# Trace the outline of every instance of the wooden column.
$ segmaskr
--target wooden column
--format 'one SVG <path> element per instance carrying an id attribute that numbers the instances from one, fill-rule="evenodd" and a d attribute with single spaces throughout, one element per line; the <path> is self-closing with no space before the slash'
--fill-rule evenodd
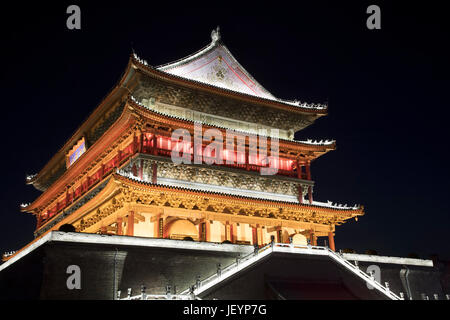
<path id="1" fill-rule="evenodd" d="M 262 229 L 260 225 L 258 224 L 257 223 L 256 227 L 252 227 L 253 243 L 253 245 L 256 244 L 259 246 L 261 245 L 263 240 L 262 237 Z"/>
<path id="2" fill-rule="evenodd" d="M 127 236 L 133 236 L 134 234 L 134 211 L 130 211 L 129 215 L 128 213 L 127 230 Z"/>
<path id="3" fill-rule="evenodd" d="M 205 222 L 206 232 L 206 241 L 211 241 L 211 230 L 210 232 L 211 224 L 212 222 L 210 220 L 206 220 Z"/>
<path id="4" fill-rule="evenodd" d="M 250 148 L 248 148 L 248 149 L 245 153 L 245 169 L 248 171 L 250 169 L 249 164 L 249 158 Z"/>
<path id="5" fill-rule="evenodd" d="M 256 226 L 259 228 L 257 228 L 258 232 L 258 245 L 260 246 L 262 245 L 264 240 L 263 237 L 263 229 L 260 225 Z"/>
<path id="6" fill-rule="evenodd" d="M 232 229 L 230 224 L 228 223 L 230 222 L 226 222 L 225 227 L 225 240 L 228 241 L 232 242 L 232 239 L 231 234 L 232 230 L 230 229 Z"/>
<path id="7" fill-rule="evenodd" d="M 277 227 L 276 231 L 277 239 L 276 238 L 277 243 L 282 243 L 282 231 L 281 227 Z"/>
<path id="8" fill-rule="evenodd" d="M 42 213 L 37 213 L 36 216 L 37 222 L 36 229 L 40 227 L 42 219 L 41 214 Z"/>
<path id="9" fill-rule="evenodd" d="M 302 179 L 302 166 L 299 160 L 297 160 L 297 177 L 300 179 Z"/>
<path id="10" fill-rule="evenodd" d="M 155 133 L 154 133 L 152 137 L 153 145 L 152 144 L 153 155 L 158 155 L 157 144 L 157 137 Z"/>
<path id="11" fill-rule="evenodd" d="M 116 225 L 117 223 L 117 235 L 123 235 L 123 227 L 122 223 L 123 219 L 121 218 L 117 218 Z"/>
<path id="12" fill-rule="evenodd" d="M 157 164 L 156 162 L 152 164 L 152 183 L 155 184 L 157 183 Z"/>
<path id="13" fill-rule="evenodd" d="M 140 159 L 140 164 L 138 172 L 139 179 L 142 180 L 143 178 L 143 161 L 144 160 Z"/>
<path id="14" fill-rule="evenodd" d="M 317 238 L 314 233 L 314 230 L 310 230 L 309 232 L 310 238 L 310 243 L 312 246 L 316 246 L 317 244 Z"/>
<path id="15" fill-rule="evenodd" d="M 201 222 L 199 225 L 199 241 L 203 241 L 202 242 L 206 241 L 206 224 L 205 222 Z"/>
<path id="16" fill-rule="evenodd" d="M 64 204 L 65 202 L 64 207 L 68 205 L 69 203 L 69 189 L 67 186 L 66 191 L 66 193 L 64 202 Z"/>
<path id="17" fill-rule="evenodd" d="M 310 165 L 310 161 L 307 162 L 305 167 L 306 171 L 307 180 L 311 180 L 311 174 Z"/>
<path id="18" fill-rule="evenodd" d="M 252 244 L 254 245 L 258 243 L 257 230 L 257 228 L 256 227 L 252 227 Z"/>
<path id="19" fill-rule="evenodd" d="M 140 132 L 139 135 L 138 143 L 138 147 L 137 152 L 142 153 L 143 151 L 143 145 L 144 133 Z"/>
<path id="20" fill-rule="evenodd" d="M 154 228 L 153 237 L 155 238 L 159 238 L 159 222 L 160 214 L 155 214 L 157 215 L 153 216 L 151 220 L 154 224 Z"/>
<path id="21" fill-rule="evenodd" d="M 329 244 L 329 248 L 334 251 L 335 251 L 335 247 L 334 238 L 333 232 L 329 232 L 328 234 Z"/>
<path id="22" fill-rule="evenodd" d="M 306 177 L 310 182 L 311 178 L 310 161 L 308 161 L 305 166 L 306 172 Z M 312 186 L 309 186 L 308 189 L 308 196 L 309 202 L 311 205 L 313 201 L 312 192 Z"/>
<path id="23" fill-rule="evenodd" d="M 133 136 L 133 141 L 132 154 L 136 153 L 137 150 L 138 152 L 138 137 L 136 135 L 136 131 Z"/>
<path id="24" fill-rule="evenodd" d="M 210 224 L 209 220 L 205 220 L 199 224 L 199 241 L 201 241 L 206 242 L 210 240 Z"/>
<path id="25" fill-rule="evenodd" d="M 303 203 L 303 189 L 302 185 L 299 185 L 298 190 L 298 197 L 299 203 Z"/>
<path id="26" fill-rule="evenodd" d="M 237 241 L 237 225 L 236 223 L 232 223 L 230 227 L 231 241 L 232 243 L 236 243 Z"/>

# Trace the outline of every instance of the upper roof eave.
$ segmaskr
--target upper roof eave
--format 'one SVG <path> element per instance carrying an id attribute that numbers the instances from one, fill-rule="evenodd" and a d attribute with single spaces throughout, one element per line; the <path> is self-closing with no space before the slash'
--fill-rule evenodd
<path id="1" fill-rule="evenodd" d="M 326 116 L 328 109 L 326 105 L 316 104 L 308 104 L 304 103 L 298 105 L 293 103 L 289 103 L 285 100 L 278 99 L 274 100 L 257 96 L 244 93 L 198 81 L 165 72 L 150 65 L 144 60 L 139 58 L 135 53 L 131 58 L 136 67 L 143 72 L 149 75 L 166 80 L 172 81 L 184 85 L 198 89 L 206 89 L 206 90 L 214 93 L 233 97 L 253 103 L 263 104 L 267 106 L 305 114 L 314 115 L 317 117 Z M 318 105 L 320 107 L 314 107 Z"/>
<path id="2" fill-rule="evenodd" d="M 135 118 L 131 110 L 127 108 L 124 108 L 118 120 L 102 135 L 105 139 L 99 139 L 71 166 L 44 192 L 39 195 L 32 203 L 25 207 L 21 207 L 21 212 L 28 212 L 32 213 L 32 211 L 40 207 L 44 203 L 57 197 L 61 194 L 60 188 L 64 187 L 66 185 L 63 179 L 69 180 L 81 172 L 84 167 L 93 160 L 95 154 L 99 155 L 103 144 L 107 141 L 114 141 L 115 137 L 115 134 L 111 134 L 118 128 L 117 135 L 135 122 Z M 46 191 L 51 191 L 50 194 Z M 51 192 L 57 192 L 55 194 Z"/>
<path id="3" fill-rule="evenodd" d="M 326 141 L 320 140 L 320 141 L 309 139 L 305 141 L 285 139 L 283 138 L 277 138 L 282 142 L 289 144 L 297 145 L 301 145 L 311 147 L 323 147 L 323 151 L 334 150 L 336 149 L 336 141 L 334 140 L 328 141 L 330 140 L 324 140 Z M 164 113 L 154 110 L 148 108 L 137 101 L 133 96 L 129 96 L 130 98 L 127 102 L 135 107 L 143 109 L 147 112 L 149 112 L 168 118 L 173 119 L 177 121 L 188 122 L 186 123 L 194 124 L 195 122 L 191 120 L 176 116 Z M 227 130 L 228 128 L 216 125 L 209 123 L 203 123 L 204 125 L 215 128 Z M 235 130 L 235 132 L 245 134 L 250 134 L 243 131 Z M 270 136 L 264 136 L 270 139 Z"/>
<path id="4" fill-rule="evenodd" d="M 89 122 L 92 121 L 106 103 L 115 95 L 120 95 L 120 91 L 128 92 L 126 87 L 124 85 L 129 78 L 129 76 L 133 71 L 133 65 L 131 57 L 128 61 L 127 66 L 125 70 L 120 78 L 114 87 L 104 97 L 97 106 L 87 117 L 66 142 L 50 159 L 41 169 L 38 173 L 31 176 L 32 177 L 26 180 L 26 184 L 36 185 L 35 184 L 49 168 L 57 162 L 64 158 L 66 153 L 71 147 L 82 135 L 83 131 Z"/>

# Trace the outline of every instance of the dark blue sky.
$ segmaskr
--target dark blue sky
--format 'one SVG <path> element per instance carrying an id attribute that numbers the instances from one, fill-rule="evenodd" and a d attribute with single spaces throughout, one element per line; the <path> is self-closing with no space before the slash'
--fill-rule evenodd
<path id="1" fill-rule="evenodd" d="M 66 8 L 72 1 L 56 4 L 15 4 L 2 10 L 2 133 L 3 137 L 1 211 L 3 227 L 0 233 L 0 252 L 17 249 L 32 240 L 35 222 L 33 217 L 19 212 L 19 203 L 33 201 L 40 193 L 25 184 L 25 175 L 38 172 L 59 149 L 120 78 L 126 66 L 132 43 L 135 51 L 152 65 L 159 65 L 188 55 L 209 43 L 211 30 L 220 24 L 223 41 L 238 60 L 264 87 L 278 97 L 313 102 L 329 102 L 329 115 L 296 135 L 300 138 L 337 139 L 337 148 L 312 164 L 312 175 L 316 183 L 315 200 L 365 205 L 366 216 L 337 228 L 336 248 L 355 248 L 359 253 L 372 248 L 385 255 L 405 255 L 414 252 L 425 258 L 434 252 L 449 259 L 449 160 L 448 99 L 449 79 L 448 66 L 444 65 L 449 55 L 444 46 L 450 36 L 444 29 L 444 10 L 437 5 L 421 4 L 356 1 L 352 3 L 297 1 L 295 5 L 279 2 L 246 4 L 230 2 L 157 6 L 154 1 L 141 3 L 129 1 L 120 4 L 79 2 L 82 14 L 82 30 L 66 30 Z M 371 3 L 381 6 L 382 30 L 366 29 L 366 9 Z"/>

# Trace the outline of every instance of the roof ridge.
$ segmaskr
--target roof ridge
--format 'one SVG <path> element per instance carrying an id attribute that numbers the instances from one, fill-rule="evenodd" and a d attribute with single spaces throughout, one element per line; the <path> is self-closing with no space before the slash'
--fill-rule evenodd
<path id="1" fill-rule="evenodd" d="M 164 64 L 155 67 L 155 68 L 160 70 L 165 71 L 165 69 L 174 68 L 182 65 L 189 62 L 195 58 L 203 55 L 210 51 L 214 48 L 218 46 L 223 44 L 221 41 L 221 39 L 219 31 L 219 27 L 217 27 L 217 29 L 212 31 L 211 34 L 211 42 L 207 45 L 193 53 L 181 58 L 174 61 L 168 62 Z M 185 63 L 179 63 L 183 61 L 185 61 Z"/>
<path id="2" fill-rule="evenodd" d="M 153 72 L 157 72 L 170 77 L 181 80 L 215 89 L 224 91 L 226 93 L 232 93 L 240 95 L 244 97 L 259 100 L 263 102 L 274 103 L 279 103 L 283 105 L 300 109 L 306 109 L 305 112 L 310 111 L 314 111 L 318 112 L 322 111 L 326 111 L 329 107 L 325 104 L 317 103 L 312 103 L 302 102 L 298 100 L 285 100 L 277 98 L 272 99 L 255 95 L 250 94 L 238 91 L 229 89 L 224 87 L 217 86 L 204 82 L 184 77 L 174 74 L 166 72 L 150 65 L 144 60 L 140 58 L 134 53 L 131 57 L 133 61 L 138 63 Z"/>

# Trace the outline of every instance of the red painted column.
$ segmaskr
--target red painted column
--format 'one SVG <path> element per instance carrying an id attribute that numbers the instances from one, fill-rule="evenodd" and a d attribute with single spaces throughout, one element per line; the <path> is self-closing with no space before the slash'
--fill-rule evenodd
<path id="1" fill-rule="evenodd" d="M 335 246 L 333 232 L 329 232 L 328 234 L 329 242 L 329 248 L 334 251 L 335 251 Z"/>
<path id="2" fill-rule="evenodd" d="M 103 234 L 107 234 L 107 230 L 106 226 L 102 226 L 100 229 L 100 233 Z"/>
<path id="3" fill-rule="evenodd" d="M 203 241 L 204 242 L 209 241 L 209 236 L 210 230 L 209 232 L 210 226 L 210 222 L 207 220 L 203 221 L 205 222 L 200 223 L 199 228 L 199 241 Z"/>
<path id="4" fill-rule="evenodd" d="M 42 219 L 41 217 L 41 213 L 37 213 L 36 216 L 37 220 L 37 224 L 36 229 L 40 227 Z"/>
<path id="5" fill-rule="evenodd" d="M 237 225 L 238 224 L 234 223 L 230 226 L 232 227 L 231 232 L 231 236 L 232 240 L 230 240 L 234 243 L 238 242 Z"/>
<path id="6" fill-rule="evenodd" d="M 66 194 L 64 202 L 65 203 L 64 206 L 67 206 L 69 203 L 69 189 L 67 186 L 66 190 Z"/>
<path id="7" fill-rule="evenodd" d="M 156 134 L 153 134 L 152 138 L 153 144 L 152 142 L 153 146 L 152 146 L 153 148 L 153 155 L 158 155 L 157 144 L 157 138 Z"/>
<path id="8" fill-rule="evenodd" d="M 155 184 L 157 183 L 157 163 L 153 163 L 152 168 L 152 183 Z"/>
<path id="9" fill-rule="evenodd" d="M 138 149 L 138 136 L 137 138 L 136 133 L 134 133 L 133 140 L 132 154 L 136 153 L 136 152 Z"/>
<path id="10" fill-rule="evenodd" d="M 299 185 L 298 190 L 298 199 L 300 203 L 303 203 L 303 189 L 302 185 Z"/>
<path id="11" fill-rule="evenodd" d="M 226 241 L 230 241 L 231 243 L 231 227 L 229 223 L 230 222 L 226 222 L 225 227 L 225 239 Z"/>
<path id="12" fill-rule="evenodd" d="M 299 160 L 297 160 L 297 177 L 300 179 L 302 179 L 302 166 Z"/>
<path id="13" fill-rule="evenodd" d="M 249 157 L 250 149 L 248 149 L 245 154 L 245 168 L 247 171 L 250 170 L 249 163 Z"/>
<path id="14" fill-rule="evenodd" d="M 140 132 L 138 139 L 138 144 L 137 151 L 138 153 L 142 153 L 143 151 L 143 143 L 144 133 Z"/>
<path id="15" fill-rule="evenodd" d="M 210 220 L 206 220 L 205 223 L 205 232 L 206 230 L 205 238 L 206 240 L 204 241 L 211 241 L 211 232 L 210 230 L 211 222 Z"/>
<path id="16" fill-rule="evenodd" d="M 143 161 L 141 158 L 140 161 L 139 174 L 138 172 L 139 179 L 141 179 L 142 181 L 143 177 Z"/>
<path id="17" fill-rule="evenodd" d="M 253 227 L 252 228 L 252 237 L 253 243 L 252 243 L 253 245 L 258 243 L 257 230 L 257 228 Z"/>
<path id="18" fill-rule="evenodd" d="M 281 227 L 278 227 L 276 231 L 277 237 L 277 243 L 282 243 L 282 231 Z"/>
<path id="19" fill-rule="evenodd" d="M 122 219 L 123 218 L 117 218 L 117 222 L 116 220 L 117 226 L 117 235 L 121 235 L 123 234 Z"/>
<path id="20" fill-rule="evenodd" d="M 305 168 L 306 170 L 307 180 L 311 180 L 311 173 L 310 166 L 310 162 L 309 160 L 306 164 Z"/>
<path id="21" fill-rule="evenodd" d="M 263 245 L 264 241 L 263 233 L 263 229 L 262 226 L 258 225 L 257 232 L 258 230 L 258 245 L 261 246 Z"/>
<path id="22" fill-rule="evenodd" d="M 313 230 L 311 230 L 309 231 L 310 239 L 310 243 L 312 246 L 316 246 L 317 244 L 317 239 L 315 235 Z"/>
<path id="23" fill-rule="evenodd" d="M 127 229 L 127 236 L 133 236 L 134 234 L 134 211 L 130 211 L 129 216 L 128 214 Z"/>
<path id="24" fill-rule="evenodd" d="M 306 172 L 307 180 L 311 180 L 311 174 L 310 165 L 310 161 L 308 161 L 305 166 Z M 312 192 L 312 186 L 309 186 L 308 189 L 308 196 L 309 202 L 311 205 L 313 201 Z"/>
<path id="25" fill-rule="evenodd" d="M 205 239 L 206 227 L 204 222 L 203 222 L 199 224 L 199 241 L 205 241 Z"/>

